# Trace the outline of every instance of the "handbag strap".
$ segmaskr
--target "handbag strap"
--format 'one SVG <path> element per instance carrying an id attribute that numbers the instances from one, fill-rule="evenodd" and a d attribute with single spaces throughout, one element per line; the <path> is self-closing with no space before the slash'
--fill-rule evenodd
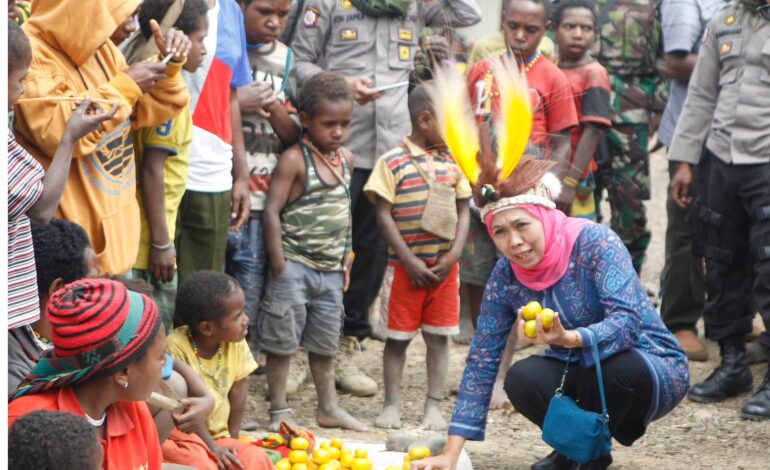
<path id="1" fill-rule="evenodd" d="M 597 375 L 598 387 L 600 394 L 602 409 L 602 415 L 605 419 L 609 419 L 606 403 L 605 393 L 603 381 L 603 376 L 601 368 L 601 363 L 598 350 L 598 346 L 593 331 L 586 329 L 586 330 L 591 338 L 592 347 L 591 348 Z M 558 397 L 562 395 L 564 386 L 567 376 L 572 355 L 572 350 L 570 349 L 569 353 L 559 387 L 556 389 L 555 393 Z"/>
<path id="2" fill-rule="evenodd" d="M 435 180 L 428 175 L 420 165 L 416 158 L 411 154 L 407 146 L 403 144 L 403 150 L 406 154 L 419 173 L 425 181 L 428 186 L 432 186 Z"/>

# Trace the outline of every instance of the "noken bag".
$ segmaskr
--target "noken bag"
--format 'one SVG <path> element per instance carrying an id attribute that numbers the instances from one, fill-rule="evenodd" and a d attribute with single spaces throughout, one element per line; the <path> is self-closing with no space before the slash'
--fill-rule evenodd
<path id="1" fill-rule="evenodd" d="M 456 201 L 456 192 L 454 187 L 446 184 L 440 183 L 429 177 L 420 166 L 418 162 L 410 155 L 410 159 L 429 187 L 426 203 L 421 219 L 421 228 L 426 231 L 441 238 L 452 241 L 455 236 L 458 220 Z"/>
<path id="2" fill-rule="evenodd" d="M 606 405 L 602 374 L 597 344 L 593 332 L 589 331 L 592 343 L 592 351 L 596 369 L 602 407 L 601 414 L 584 410 L 578 406 L 573 399 L 563 394 L 563 388 L 569 365 L 569 358 L 565 368 L 561 383 L 550 403 L 544 421 L 541 439 L 554 449 L 571 460 L 584 464 L 597 459 L 611 452 L 611 436 L 608 425 L 609 418 Z"/>

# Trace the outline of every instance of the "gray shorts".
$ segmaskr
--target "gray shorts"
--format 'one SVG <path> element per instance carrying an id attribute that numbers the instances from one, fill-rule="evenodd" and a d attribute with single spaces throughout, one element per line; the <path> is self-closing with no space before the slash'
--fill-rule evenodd
<path id="1" fill-rule="evenodd" d="M 344 316 L 343 297 L 344 276 L 342 272 L 328 272 L 316 270 L 297 262 L 287 260 L 287 267 L 278 277 L 274 277 L 269 269 L 266 288 L 257 318 L 257 334 L 259 347 L 266 352 L 278 355 L 293 355 L 300 346 L 313 353 L 324 356 L 336 356 L 341 337 Z"/>
<path id="2" fill-rule="evenodd" d="M 478 286 L 485 286 L 500 256 L 492 240 L 489 236 L 486 226 L 477 216 L 472 215 L 471 218 L 467 240 L 463 248 L 462 256 L 460 262 L 460 281 L 466 283 Z"/>

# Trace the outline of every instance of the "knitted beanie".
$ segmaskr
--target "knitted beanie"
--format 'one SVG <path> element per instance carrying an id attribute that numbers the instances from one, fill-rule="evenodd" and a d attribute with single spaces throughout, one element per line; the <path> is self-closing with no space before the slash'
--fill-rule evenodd
<path id="1" fill-rule="evenodd" d="M 30 374 L 20 385 L 13 397 L 69 386 L 92 378 L 108 376 L 124 368 L 143 354 L 157 334 L 160 323 L 157 307 L 151 299 L 141 294 L 128 291 L 122 283 L 105 279 L 85 279 L 69 284 L 52 295 L 49 301 L 47 312 L 53 330 L 52 339 L 54 346 L 52 350 L 46 351 Z"/>

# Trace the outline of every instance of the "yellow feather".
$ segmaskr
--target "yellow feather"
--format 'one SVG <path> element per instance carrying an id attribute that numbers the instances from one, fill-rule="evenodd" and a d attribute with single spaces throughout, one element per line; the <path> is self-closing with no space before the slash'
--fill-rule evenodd
<path id="1" fill-rule="evenodd" d="M 500 112 L 495 127 L 497 142 L 497 164 L 501 171 L 500 180 L 504 180 L 514 172 L 527 146 L 531 132 L 533 118 L 530 95 L 525 73 L 521 71 L 517 65 L 507 58 L 492 60 L 492 69 L 500 96 Z"/>
<path id="2" fill-rule="evenodd" d="M 459 72 L 457 67 L 448 67 L 444 68 L 437 68 L 434 79 L 429 88 L 440 132 L 455 161 L 471 183 L 476 184 L 480 172 L 477 156 L 479 149 L 479 143 L 478 128 L 472 114 L 470 102 L 464 78 Z"/>

